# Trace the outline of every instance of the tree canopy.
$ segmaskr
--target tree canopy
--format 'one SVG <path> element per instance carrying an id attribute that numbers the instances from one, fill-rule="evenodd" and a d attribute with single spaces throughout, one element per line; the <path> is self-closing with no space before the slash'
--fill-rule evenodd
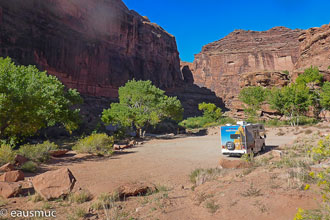
<path id="1" fill-rule="evenodd" d="M 207 103 L 203 102 L 198 105 L 199 110 L 203 111 L 203 115 L 204 117 L 212 119 L 214 121 L 220 120 L 222 117 L 222 110 L 215 105 L 216 104 L 211 103 Z"/>
<path id="2" fill-rule="evenodd" d="M 327 110 L 330 110 L 330 82 L 325 82 L 322 87 L 322 89 L 320 95 L 320 104 L 322 107 L 323 108 Z"/>
<path id="3" fill-rule="evenodd" d="M 304 73 L 299 75 L 296 80 L 296 83 L 300 85 L 306 85 L 310 83 L 318 84 L 322 84 L 323 80 L 323 76 L 324 75 L 320 74 L 318 67 L 314 67 L 312 66 L 309 68 L 305 69 Z"/>
<path id="4" fill-rule="evenodd" d="M 138 135 L 141 135 L 148 126 L 155 126 L 164 119 L 169 118 L 178 121 L 182 120 L 183 114 L 183 109 L 179 100 L 175 97 L 166 96 L 164 91 L 153 85 L 151 81 L 137 81 L 133 79 L 133 80 L 127 82 L 124 86 L 119 88 L 119 103 L 112 103 L 109 109 L 104 110 L 102 114 L 102 121 L 106 124 L 118 125 L 124 127 L 135 127 Z"/>
<path id="5" fill-rule="evenodd" d="M 299 116 L 303 115 L 306 112 L 313 101 L 309 89 L 304 85 L 294 83 L 288 86 L 286 86 L 280 89 L 274 87 L 271 93 L 271 96 L 269 96 L 269 103 L 271 104 L 272 108 L 285 115 L 289 117 L 293 126 L 299 123 Z"/>
<path id="6" fill-rule="evenodd" d="M 266 101 L 268 94 L 269 91 L 267 89 L 260 86 L 252 86 L 244 88 L 240 91 L 239 97 L 240 101 L 241 101 L 247 105 L 247 108 L 245 108 L 245 112 L 249 115 L 249 119 L 252 120 L 254 119 L 256 115 L 256 111 L 260 109 L 261 105 L 264 101 Z"/>
<path id="7" fill-rule="evenodd" d="M 79 116 L 79 109 L 71 110 L 72 105 L 81 102 L 81 98 L 76 90 L 70 89 L 67 90 L 63 84 L 54 76 L 47 75 L 46 72 L 41 72 L 34 66 L 18 66 L 13 63 L 10 58 L 0 58 L 0 139 L 4 139 L 16 137 L 24 137 L 34 135 L 40 129 L 49 126 L 53 126 L 58 123 L 64 125 L 67 130 L 71 131 L 77 128 Z"/>

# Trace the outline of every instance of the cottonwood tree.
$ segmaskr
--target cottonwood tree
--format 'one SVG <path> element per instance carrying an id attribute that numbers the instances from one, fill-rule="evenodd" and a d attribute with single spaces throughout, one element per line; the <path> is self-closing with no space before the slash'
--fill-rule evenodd
<path id="1" fill-rule="evenodd" d="M 23 138 L 27 136 L 35 135 L 37 131 L 48 126 L 53 126 L 60 122 L 67 130 L 72 131 L 78 127 L 79 109 L 71 110 L 72 105 L 80 103 L 81 99 L 78 92 L 72 89 L 67 90 L 63 84 L 54 76 L 47 75 L 46 72 L 41 72 L 34 66 L 18 66 L 13 63 L 10 58 L 0 58 L 0 139 L 12 139 L 16 137 Z"/>
<path id="2" fill-rule="evenodd" d="M 104 110 L 102 114 L 102 121 L 106 124 L 118 125 L 125 128 L 136 128 L 136 132 L 138 136 L 144 136 L 144 131 L 150 126 L 155 126 L 163 120 L 169 118 L 178 121 L 182 120 L 183 114 L 183 109 L 179 100 L 175 97 L 169 97 L 164 94 L 165 92 L 153 85 L 151 81 L 137 81 L 133 79 L 133 80 L 127 82 L 124 86 L 119 88 L 119 103 L 112 103 L 109 109 Z"/>
<path id="3" fill-rule="evenodd" d="M 324 110 L 330 110 L 330 82 L 325 82 L 322 87 L 322 89 L 320 95 L 320 104 Z"/>
<path id="4" fill-rule="evenodd" d="M 269 102 L 272 108 L 285 115 L 288 117 L 292 126 L 299 125 L 299 117 L 308 111 L 309 107 L 313 102 L 312 97 L 308 88 L 304 85 L 295 83 L 284 87 L 280 89 L 278 88 L 273 88 L 269 97 Z"/>
<path id="5" fill-rule="evenodd" d="M 214 104 L 212 103 L 207 103 L 203 102 L 198 105 L 199 110 L 202 111 L 203 111 L 203 116 L 211 120 L 212 121 L 217 121 L 221 119 L 222 117 L 222 110 Z"/>
<path id="6" fill-rule="evenodd" d="M 249 87 L 244 88 L 240 91 L 239 98 L 240 100 L 247 105 L 247 108 L 245 108 L 245 112 L 250 116 L 248 117 L 254 118 L 256 115 L 257 110 L 259 110 L 263 102 L 266 101 L 268 95 L 268 91 L 267 89 L 260 86 L 251 86 Z"/>

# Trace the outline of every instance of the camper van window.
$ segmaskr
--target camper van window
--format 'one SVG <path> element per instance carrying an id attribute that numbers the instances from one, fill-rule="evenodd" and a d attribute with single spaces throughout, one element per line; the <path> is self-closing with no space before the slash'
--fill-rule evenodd
<path id="1" fill-rule="evenodd" d="M 230 137 L 232 139 L 236 139 L 240 138 L 240 134 L 231 134 Z"/>

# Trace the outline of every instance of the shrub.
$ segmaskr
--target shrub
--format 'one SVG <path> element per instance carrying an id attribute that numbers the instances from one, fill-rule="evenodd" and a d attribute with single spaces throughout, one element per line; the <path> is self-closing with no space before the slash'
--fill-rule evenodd
<path id="1" fill-rule="evenodd" d="M 93 198 L 92 194 L 90 192 L 86 191 L 83 190 L 83 191 L 78 192 L 70 195 L 69 197 L 69 201 L 72 203 L 76 203 L 81 204 L 88 201 L 92 200 Z"/>
<path id="2" fill-rule="evenodd" d="M 190 129 L 203 128 L 204 128 L 221 125 L 229 123 L 231 124 L 235 124 L 236 121 L 233 119 L 229 117 L 222 117 L 222 118 L 218 120 L 213 120 L 212 118 L 201 116 L 197 116 L 199 117 L 191 117 L 186 119 L 179 123 L 180 126 Z"/>
<path id="3" fill-rule="evenodd" d="M 214 179 L 221 175 L 222 171 L 221 169 L 215 168 L 211 168 L 209 169 L 195 169 L 189 176 L 191 182 L 196 185 L 198 184 L 202 184 L 207 181 Z"/>
<path id="4" fill-rule="evenodd" d="M 0 165 L 6 164 L 7 163 L 11 163 L 13 162 L 15 157 L 15 153 L 9 145 L 1 145 L 0 150 Z"/>
<path id="5" fill-rule="evenodd" d="M 207 118 L 202 116 L 197 116 L 199 117 L 191 117 L 186 119 L 179 123 L 179 125 L 189 129 L 202 128 L 207 124 L 209 123 L 213 123 L 212 119 L 211 118 Z"/>
<path id="6" fill-rule="evenodd" d="M 20 169 L 23 171 L 28 172 L 29 172 L 33 173 L 37 171 L 37 169 L 38 165 L 34 162 L 32 161 L 28 161 L 22 165 Z"/>
<path id="7" fill-rule="evenodd" d="M 43 201 L 43 199 L 41 195 L 37 193 L 35 194 L 30 196 L 28 200 L 33 202 L 34 203 L 41 201 Z"/>
<path id="8" fill-rule="evenodd" d="M 112 151 L 114 142 L 114 138 L 109 136 L 108 135 L 103 133 L 104 134 L 93 134 L 78 141 L 76 145 L 72 149 L 80 153 L 87 153 L 101 155 L 110 155 L 114 152 Z"/>
<path id="9" fill-rule="evenodd" d="M 327 138 L 322 139 L 317 143 L 319 144 L 311 149 L 311 153 L 312 159 L 316 161 L 320 161 L 329 157 L 330 155 L 330 136 L 325 137 Z"/>
<path id="10" fill-rule="evenodd" d="M 214 213 L 221 207 L 217 204 L 216 204 L 214 200 L 211 200 L 207 202 L 205 206 L 209 211 L 210 213 Z"/>
<path id="11" fill-rule="evenodd" d="M 120 200 L 119 194 L 116 192 L 112 194 L 104 193 L 98 196 L 97 201 L 96 201 L 93 203 L 91 208 L 92 208 L 96 210 L 106 209 L 110 209 L 114 207 L 115 202 Z"/>
<path id="12" fill-rule="evenodd" d="M 19 154 L 24 156 L 32 161 L 39 162 L 47 162 L 50 158 L 50 151 L 52 150 L 56 150 L 60 147 L 54 143 L 48 142 L 50 141 L 45 141 L 45 142 L 41 144 L 31 145 L 22 145 L 18 151 Z"/>
<path id="13" fill-rule="evenodd" d="M 263 123 L 267 126 L 276 126 L 274 127 L 279 126 L 283 126 L 289 124 L 285 121 L 282 121 L 278 119 L 271 119 L 266 121 Z"/>

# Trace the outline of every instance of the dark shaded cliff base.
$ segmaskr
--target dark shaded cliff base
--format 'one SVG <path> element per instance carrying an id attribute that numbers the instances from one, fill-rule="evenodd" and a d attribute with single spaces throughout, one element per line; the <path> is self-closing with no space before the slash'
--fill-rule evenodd
<path id="1" fill-rule="evenodd" d="M 156 24 L 151 22 L 134 11 L 127 8 L 121 0 L 107 0 L 103 1 L 93 0 L 73 0 L 69 1 L 55 0 L 13 0 L 11 1 L 0 1 L 0 56 L 4 57 L 9 56 L 14 59 L 17 63 L 25 65 L 33 64 L 42 70 L 46 70 L 51 74 L 57 76 L 66 86 L 77 89 L 81 93 L 95 96 L 116 97 L 118 88 L 123 85 L 130 79 L 137 79 L 150 80 L 158 87 L 163 89 L 175 87 L 184 81 L 180 71 L 180 61 L 175 38 Z"/>

